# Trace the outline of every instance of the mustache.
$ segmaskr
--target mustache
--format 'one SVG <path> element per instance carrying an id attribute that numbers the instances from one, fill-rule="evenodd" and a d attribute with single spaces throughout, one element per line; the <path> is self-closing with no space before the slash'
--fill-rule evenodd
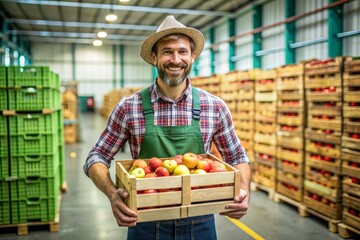
<path id="1" fill-rule="evenodd" d="M 168 63 L 164 65 L 164 66 L 168 68 L 171 67 L 182 67 L 186 68 L 188 65 L 182 62 L 180 62 L 180 63 L 176 65 L 172 63 Z"/>

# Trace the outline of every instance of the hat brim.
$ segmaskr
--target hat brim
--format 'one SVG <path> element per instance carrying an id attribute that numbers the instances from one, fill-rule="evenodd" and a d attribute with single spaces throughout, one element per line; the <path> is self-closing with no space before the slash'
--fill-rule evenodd
<path id="1" fill-rule="evenodd" d="M 201 53 L 204 46 L 204 37 L 202 33 L 198 30 L 193 28 L 187 27 L 185 28 L 172 28 L 168 29 L 158 32 L 156 32 L 152 34 L 144 40 L 141 46 L 140 56 L 147 62 L 152 65 L 154 65 L 152 61 L 151 55 L 151 51 L 156 42 L 157 42 L 162 38 L 168 35 L 173 34 L 183 34 L 187 36 L 193 40 L 194 41 L 195 49 L 194 48 L 195 55 L 195 59 L 197 59 L 200 54 Z"/>

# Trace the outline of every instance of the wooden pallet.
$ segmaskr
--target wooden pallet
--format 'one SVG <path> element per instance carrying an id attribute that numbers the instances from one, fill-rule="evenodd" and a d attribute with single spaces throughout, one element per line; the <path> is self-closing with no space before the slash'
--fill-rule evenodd
<path id="1" fill-rule="evenodd" d="M 338 230 L 339 236 L 345 239 L 351 238 L 352 239 L 360 239 L 360 230 L 352 227 L 343 223 L 339 223 L 338 226 Z"/>
<path id="2" fill-rule="evenodd" d="M 17 235 L 19 236 L 23 236 L 28 235 L 29 229 L 35 226 L 41 226 L 45 227 L 48 226 L 48 230 L 51 232 L 59 232 L 60 226 L 59 224 L 60 220 L 60 211 L 61 199 L 61 195 L 59 192 L 58 201 L 59 201 L 58 206 L 57 212 L 55 217 L 54 221 L 42 222 L 31 222 L 16 224 L 10 224 L 0 225 L 0 228 L 8 228 L 6 229 L 12 228 L 16 228 L 17 230 Z"/>
<path id="3" fill-rule="evenodd" d="M 307 216 L 306 215 L 306 206 L 305 206 L 301 203 L 297 201 L 286 196 L 276 192 L 274 195 L 274 202 L 279 203 L 280 203 L 284 202 L 293 206 L 297 208 L 298 210 L 298 214 L 303 217 Z"/>
<path id="4" fill-rule="evenodd" d="M 251 182 L 251 191 L 255 191 L 260 190 L 268 193 L 268 199 L 273 200 L 275 192 L 275 190 L 274 189 L 260 184 L 255 182 Z"/>
<path id="5" fill-rule="evenodd" d="M 306 206 L 304 206 L 303 213 L 299 215 L 303 217 L 313 216 L 317 217 L 327 222 L 328 222 L 328 229 L 330 232 L 337 233 L 338 231 L 338 224 L 342 221 L 338 220 L 332 219 L 316 211 L 311 209 Z"/>

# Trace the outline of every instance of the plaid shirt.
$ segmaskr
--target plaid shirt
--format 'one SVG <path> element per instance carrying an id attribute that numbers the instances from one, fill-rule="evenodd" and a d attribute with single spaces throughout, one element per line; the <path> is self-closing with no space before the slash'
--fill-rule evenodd
<path id="1" fill-rule="evenodd" d="M 107 125 L 97 142 L 88 155 L 84 168 L 85 174 L 91 165 L 97 162 L 101 162 L 110 167 L 111 161 L 116 154 L 124 145 L 128 141 L 133 159 L 137 158 L 139 154 L 142 141 L 144 137 L 145 129 L 145 119 L 143 113 L 143 108 L 141 98 L 141 92 L 139 91 L 133 95 L 122 99 L 113 110 L 108 120 Z M 210 94 L 203 90 L 199 89 L 201 111 L 200 124 L 205 152 L 209 153 L 211 148 L 211 142 L 214 141 L 217 148 L 226 162 L 232 165 L 249 162 L 247 155 L 238 138 L 235 133 L 230 113 L 225 103 L 219 98 Z M 150 94 L 152 105 L 154 112 L 154 124 L 161 126 L 170 126 L 191 125 L 192 119 L 192 93 L 189 79 L 187 79 L 187 87 L 182 96 L 175 101 L 160 95 L 158 88 L 156 84 L 150 85 Z"/>

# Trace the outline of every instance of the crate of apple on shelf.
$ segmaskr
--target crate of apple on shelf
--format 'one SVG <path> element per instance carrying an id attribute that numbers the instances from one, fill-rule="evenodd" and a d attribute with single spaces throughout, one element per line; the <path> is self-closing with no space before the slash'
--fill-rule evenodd
<path id="1" fill-rule="evenodd" d="M 153 157 L 149 159 L 125 160 L 116 161 L 116 183 L 117 187 L 124 188 L 129 192 L 129 197 L 125 200 L 130 209 L 138 212 L 138 222 L 142 222 L 160 220 L 175 219 L 229 211 L 225 209 L 226 205 L 234 201 L 234 197 L 240 192 L 240 171 L 211 154 L 202 154 L 187 153 L 167 158 Z"/>

